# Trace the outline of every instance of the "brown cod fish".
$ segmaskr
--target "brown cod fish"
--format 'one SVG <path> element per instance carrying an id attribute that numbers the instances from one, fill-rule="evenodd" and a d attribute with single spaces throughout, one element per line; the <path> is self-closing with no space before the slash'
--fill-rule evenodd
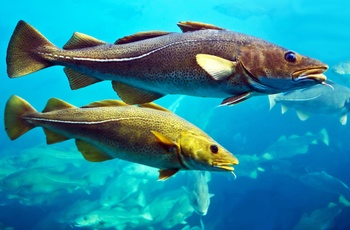
<path id="1" fill-rule="evenodd" d="M 58 99 L 50 99 L 42 113 L 36 111 L 28 102 L 17 96 L 11 96 L 7 103 L 5 110 L 5 130 L 12 141 L 35 127 L 43 127 L 48 145 L 70 139 L 75 139 L 77 147 L 86 160 L 96 162 L 117 158 L 146 165 L 160 169 L 159 179 L 164 180 L 181 170 L 229 171 L 233 173 L 233 166 L 239 163 L 237 158 L 197 127 L 164 108 L 151 103 L 136 106 L 128 105 L 123 102 L 115 100 L 108 100 L 95 102 L 81 108 L 76 107 Z"/>
<path id="2" fill-rule="evenodd" d="M 62 49 L 55 46 L 34 28 L 23 21 L 19 21 L 9 43 L 7 54 L 7 71 L 10 78 L 16 78 L 55 65 L 62 65 L 70 83 L 71 89 L 78 89 L 103 80 L 111 80 L 114 89 L 122 100 L 129 104 L 140 104 L 150 102 L 168 94 L 182 94 L 195 96 L 225 98 L 221 105 L 231 105 L 260 94 L 272 94 L 310 86 L 323 82 L 327 79 L 323 73 L 328 69 L 327 65 L 317 60 L 302 55 L 258 38 L 224 29 L 213 25 L 195 22 L 183 22 L 177 23 L 183 33 L 175 33 L 159 31 L 153 31 L 137 33 L 117 40 L 113 45 L 81 33 L 75 33 Z"/>

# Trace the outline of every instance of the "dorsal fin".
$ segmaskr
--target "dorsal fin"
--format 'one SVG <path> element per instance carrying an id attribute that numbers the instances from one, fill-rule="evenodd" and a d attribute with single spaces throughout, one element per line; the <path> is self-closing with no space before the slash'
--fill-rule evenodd
<path id="1" fill-rule="evenodd" d="M 65 45 L 64 44 L 63 49 L 70 50 L 74 49 L 78 49 L 92 47 L 100 45 L 106 44 L 106 42 L 99 40 L 91 36 L 82 33 L 76 32 L 75 32 Z"/>
<path id="2" fill-rule="evenodd" d="M 89 76 L 79 72 L 65 66 L 64 71 L 69 81 L 70 86 L 72 90 L 73 90 L 85 87 L 89 85 L 94 84 L 98 82 L 102 81 L 102 80 Z"/>
<path id="3" fill-rule="evenodd" d="M 57 98 L 51 98 L 47 103 L 43 111 L 42 111 L 43 113 L 57 110 L 61 110 L 65 109 L 76 108 L 76 107 L 64 101 Z"/>
<path id="4" fill-rule="evenodd" d="M 127 36 L 124 37 L 117 40 L 114 44 L 117 44 L 115 45 L 130 43 L 147 39 L 161 36 L 165 35 L 170 34 L 170 32 L 160 31 L 148 31 L 144 32 L 138 32 L 138 33 Z"/>
<path id="5" fill-rule="evenodd" d="M 93 102 L 85 106 L 80 107 L 83 108 L 87 108 L 104 107 L 109 107 L 122 106 L 126 106 L 127 104 L 119 100 L 101 100 L 103 101 L 99 101 Z"/>
<path id="6" fill-rule="evenodd" d="M 150 102 L 160 98 L 165 95 L 163 95 L 155 92 L 153 92 L 138 88 L 125 84 L 118 82 L 112 81 L 113 88 L 121 99 L 128 104 L 142 104 Z"/>
<path id="7" fill-rule="evenodd" d="M 215 26 L 215 25 L 203 23 L 197 22 L 186 21 L 184 22 L 180 22 L 176 24 L 180 27 L 180 28 L 183 33 L 188 32 L 200 30 L 212 29 L 215 30 L 226 30 L 226 29 L 219 27 Z"/>
<path id="8" fill-rule="evenodd" d="M 146 103 L 144 104 L 139 104 L 139 107 L 148 108 L 162 111 L 167 112 L 172 112 L 167 109 L 154 103 Z"/>

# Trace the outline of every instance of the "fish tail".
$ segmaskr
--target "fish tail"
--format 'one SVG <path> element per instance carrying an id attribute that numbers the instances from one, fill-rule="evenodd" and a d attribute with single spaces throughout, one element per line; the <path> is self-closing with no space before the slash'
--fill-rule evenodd
<path id="1" fill-rule="evenodd" d="M 53 65 L 53 63 L 49 61 L 44 59 L 42 55 L 39 52 L 40 48 L 44 50 L 53 50 L 58 49 L 38 31 L 33 27 L 24 21 L 20 20 L 17 25 L 10 40 L 7 51 L 7 55 L 6 59 L 7 65 L 7 72 L 9 77 L 12 78 L 20 77 L 37 71 L 42 69 Z"/>
<path id="2" fill-rule="evenodd" d="M 7 134 L 11 140 L 14 140 L 33 128 L 34 128 L 34 126 L 26 122 L 26 120 L 22 118 L 28 114 L 32 114 L 37 112 L 28 102 L 21 98 L 15 95 L 12 95 L 6 103 L 4 120 L 5 122 L 5 129 L 7 133 Z"/>

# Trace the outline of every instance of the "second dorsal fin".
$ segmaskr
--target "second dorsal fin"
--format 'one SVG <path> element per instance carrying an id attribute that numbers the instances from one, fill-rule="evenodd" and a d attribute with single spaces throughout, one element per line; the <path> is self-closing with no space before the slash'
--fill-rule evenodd
<path id="1" fill-rule="evenodd" d="M 161 36 L 165 35 L 170 34 L 170 32 L 160 31 L 147 31 L 145 32 L 141 32 L 127 36 L 124 37 L 117 40 L 114 44 L 117 44 L 115 45 L 130 43 L 147 39 Z"/>
<path id="2" fill-rule="evenodd" d="M 93 102 L 85 106 L 80 107 L 83 108 L 89 108 L 104 107 L 108 107 L 123 106 L 127 106 L 127 104 L 119 100 L 103 100 L 99 101 Z"/>
<path id="3" fill-rule="evenodd" d="M 78 49 L 92 47 L 100 45 L 106 44 L 106 42 L 99 40 L 91 36 L 82 33 L 76 32 L 75 32 L 65 45 L 64 44 L 63 49 L 70 50 L 74 49 Z"/>
<path id="4" fill-rule="evenodd" d="M 184 21 L 176 24 L 180 27 L 180 28 L 182 32 L 189 32 L 199 30 L 213 29 L 214 30 L 226 30 L 226 29 L 219 27 L 215 26 L 215 25 L 198 22 Z"/>
<path id="5" fill-rule="evenodd" d="M 145 103 L 143 104 L 139 104 L 138 106 L 142 108 L 148 108 L 158 110 L 165 112 L 171 112 L 171 111 L 161 106 L 154 103 Z"/>

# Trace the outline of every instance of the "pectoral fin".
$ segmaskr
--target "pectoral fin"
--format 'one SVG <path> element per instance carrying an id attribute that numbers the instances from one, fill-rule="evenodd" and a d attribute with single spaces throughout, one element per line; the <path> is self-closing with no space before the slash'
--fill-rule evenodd
<path id="1" fill-rule="evenodd" d="M 113 88 L 121 99 L 128 104 L 142 104 L 146 103 L 151 102 L 164 96 L 163 94 L 158 93 L 149 91 L 131 86 L 118 82 L 112 81 Z"/>
<path id="2" fill-rule="evenodd" d="M 159 172 L 159 178 L 157 179 L 162 180 L 163 180 L 163 181 L 169 178 L 178 172 L 181 169 L 160 169 Z"/>
<path id="3" fill-rule="evenodd" d="M 92 162 L 99 162 L 108 160 L 113 159 L 113 158 L 106 154 L 102 151 L 93 145 L 87 142 L 80 140 L 76 139 L 76 145 L 78 149 L 82 154 L 85 159 Z"/>
<path id="4" fill-rule="evenodd" d="M 160 143 L 165 150 L 170 153 L 179 153 L 179 146 L 173 141 L 161 133 L 153 130 L 151 130 L 151 132 L 155 137 L 158 143 Z"/>
<path id="5" fill-rule="evenodd" d="M 236 104 L 246 100 L 250 98 L 251 96 L 252 98 L 252 93 L 250 92 L 246 92 L 248 93 L 245 93 L 238 95 L 227 98 L 222 101 L 221 106 L 230 105 Z"/>
<path id="6" fill-rule="evenodd" d="M 102 81 L 102 80 L 92 77 L 76 71 L 70 68 L 65 67 L 64 70 L 65 73 L 68 78 L 70 85 L 71 89 L 73 90 L 85 87 L 92 84 Z"/>
<path id="7" fill-rule="evenodd" d="M 223 80 L 229 77 L 235 72 L 235 67 L 236 69 L 237 62 L 231 61 L 217 56 L 205 54 L 197 54 L 196 56 L 196 60 L 199 66 L 207 72 L 213 79 L 218 80 Z"/>

